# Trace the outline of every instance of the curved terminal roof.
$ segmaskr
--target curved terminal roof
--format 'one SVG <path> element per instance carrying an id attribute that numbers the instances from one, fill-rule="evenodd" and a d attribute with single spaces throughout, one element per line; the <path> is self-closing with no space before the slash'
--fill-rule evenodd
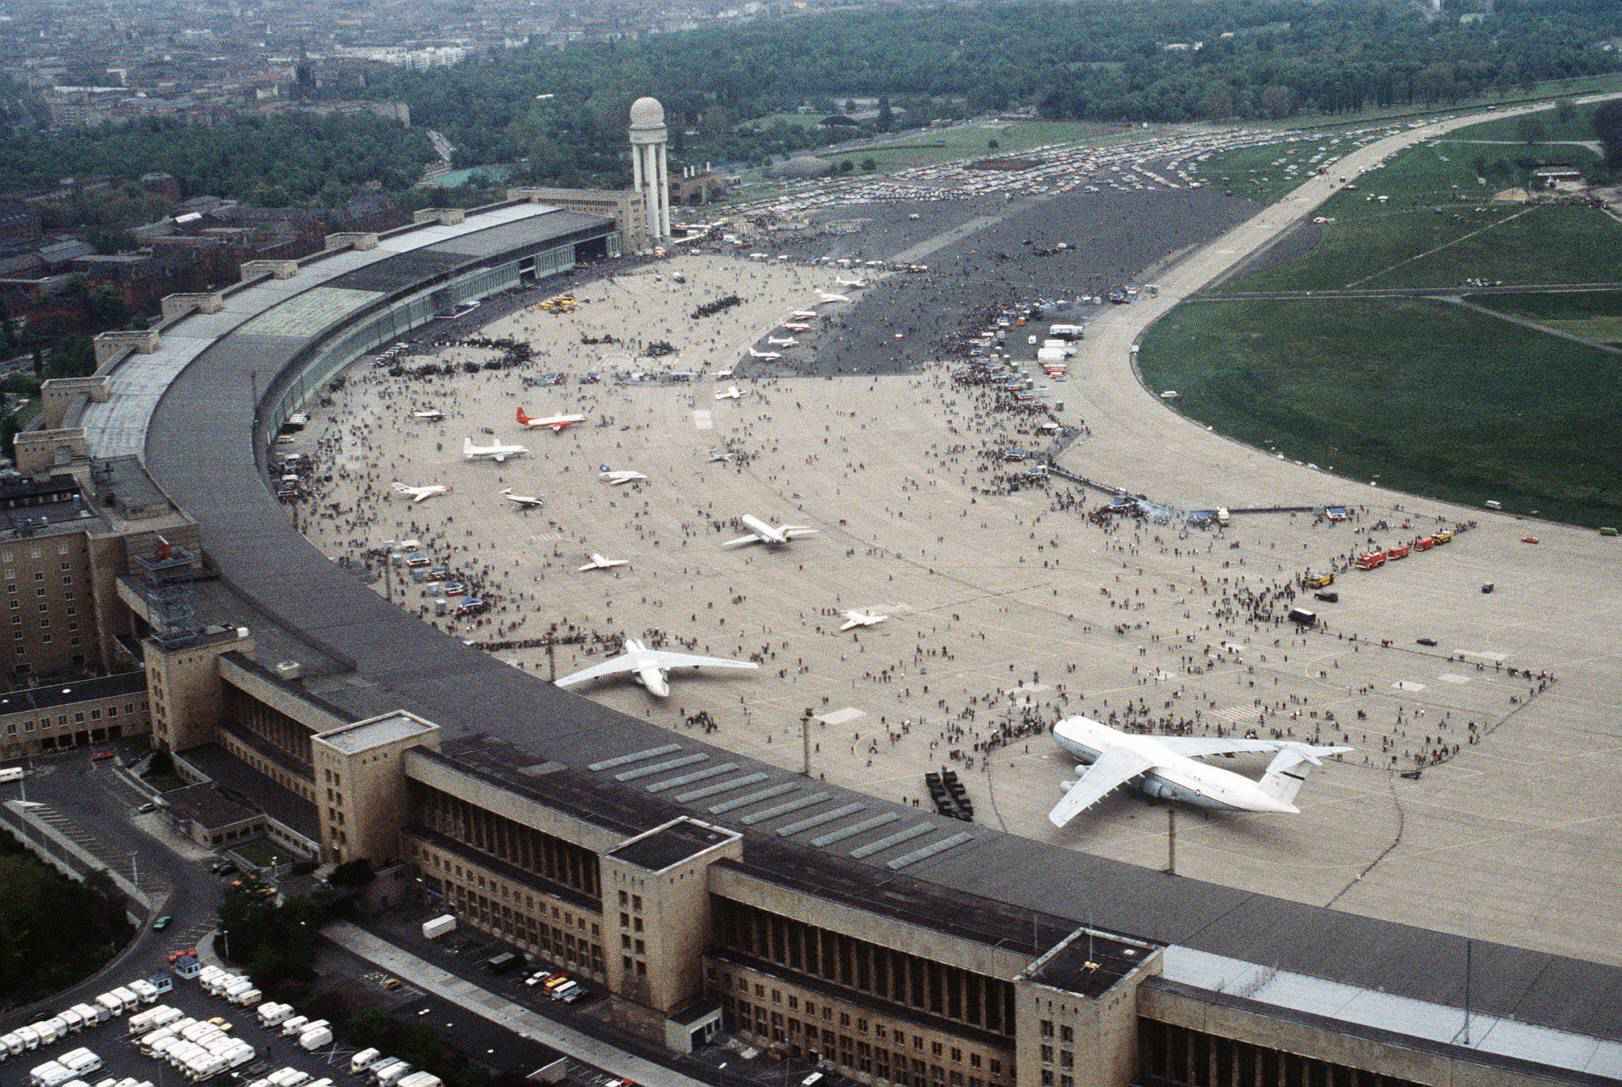
<path id="1" fill-rule="evenodd" d="M 203 543 L 230 591 L 206 596 L 202 609 L 231 609 L 206 618 L 249 624 L 260 643 L 328 662 L 331 673 L 305 680 L 309 688 L 357 719 L 403 708 L 441 726 L 448 741 L 486 735 L 534 754 L 534 765 L 565 767 L 600 784 L 589 804 L 621 796 L 602 816 L 605 827 L 634 815 L 646 830 L 679 811 L 743 832 L 759 846 L 755 856 L 837 862 L 878 892 L 898 874 L 921 878 L 972 903 L 973 896 L 1201 952 L 1352 987 L 1457 1008 L 1466 999 L 1466 939 L 1173 876 L 945 819 L 802 777 L 657 727 L 553 687 L 420 622 L 329 562 L 291 524 L 259 475 L 253 442 L 254 396 L 315 333 L 308 302 L 286 323 L 276 309 L 314 287 L 335 282 L 317 267 L 260 295 L 256 332 L 239 312 L 233 322 L 198 322 L 211 334 L 206 344 L 180 338 L 137 397 L 156 399 L 160 369 L 168 389 L 154 410 L 108 408 L 96 441 L 135 441 L 144 422 L 146 465 L 175 501 L 201 524 Z M 1474 943 L 1469 997 L 1476 1012 L 1600 1039 L 1622 1040 L 1622 969 L 1512 947 Z M 447 243 L 494 252 L 532 239 L 536 216 L 477 215 Z M 415 249 L 385 252 L 352 273 L 385 278 L 418 274 Z M 341 299 L 324 313 L 328 330 L 345 312 Z"/>

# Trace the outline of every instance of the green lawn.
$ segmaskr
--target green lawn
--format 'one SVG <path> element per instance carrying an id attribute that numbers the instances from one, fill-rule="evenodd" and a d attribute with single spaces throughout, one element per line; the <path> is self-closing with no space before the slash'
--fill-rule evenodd
<path id="1" fill-rule="evenodd" d="M 1221 432 L 1361 480 L 1377 478 L 1387 487 L 1478 505 L 1492 497 L 1514 511 L 1540 510 L 1545 516 L 1587 525 L 1613 524 L 1622 519 L 1622 394 L 1614 356 L 1440 302 L 1325 301 L 1187 303 L 1150 329 L 1138 359 L 1150 388 L 1178 388 L 1183 412 Z"/>
<path id="2" fill-rule="evenodd" d="M 1090 122 L 1019 121 L 1015 122 L 989 122 L 887 134 L 871 149 L 859 146 L 841 150 L 826 149 L 815 154 L 836 161 L 847 159 L 859 164 L 862 159 L 872 157 L 882 171 L 897 170 L 922 165 L 1019 154 L 1034 148 L 1051 144 L 1087 142 L 1101 143 L 1135 134 L 1120 127 Z M 993 139 L 999 145 L 995 148 L 989 147 Z"/>
<path id="3" fill-rule="evenodd" d="M 1469 296 L 1470 301 L 1495 311 L 1527 318 L 1563 331 L 1605 343 L 1622 346 L 1622 291 L 1601 291 L 1567 294 L 1485 295 Z"/>
<path id="4" fill-rule="evenodd" d="M 1337 158 L 1352 148 L 1349 144 L 1330 145 L 1331 136 L 1322 139 L 1309 138 L 1245 148 L 1212 155 L 1208 160 L 1194 164 L 1194 175 L 1208 186 L 1232 191 L 1235 195 L 1251 198 L 1263 204 L 1273 203 L 1304 182 L 1316 167 L 1308 161 L 1323 147 L 1327 156 Z M 1286 171 L 1291 164 L 1297 167 L 1293 173 Z"/>
<path id="5" fill-rule="evenodd" d="M 1457 130 L 1444 138 L 1451 140 L 1510 140 L 1520 142 L 1523 138 L 1523 125 L 1525 118 L 1533 119 L 1543 127 L 1545 140 L 1595 140 L 1592 118 L 1600 103 L 1576 104 L 1570 119 L 1562 121 L 1554 108 L 1518 117 L 1504 118 Z"/>
<path id="6" fill-rule="evenodd" d="M 1538 145 L 1528 148 L 1502 148 L 1503 157 L 1463 153 L 1468 145 L 1422 144 L 1354 180 L 1355 190 L 1341 190 L 1318 210 L 1333 222 L 1324 225 L 1320 243 L 1296 261 L 1227 282 L 1223 290 L 1319 290 L 1358 286 L 1454 286 L 1471 276 L 1508 282 L 1584 282 L 1614 278 L 1622 225 L 1589 208 L 1526 207 L 1491 203 L 1490 194 L 1525 182 L 1527 173 L 1514 160 L 1556 157 L 1590 163 L 1598 161 L 1589 151 L 1568 145 Z M 1477 177 L 1479 165 L 1487 166 L 1487 178 Z"/>

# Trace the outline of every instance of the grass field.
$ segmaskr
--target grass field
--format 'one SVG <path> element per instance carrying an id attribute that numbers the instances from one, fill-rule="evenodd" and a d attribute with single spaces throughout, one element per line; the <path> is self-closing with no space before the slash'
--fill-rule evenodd
<path id="1" fill-rule="evenodd" d="M 1359 286 L 1455 286 L 1470 277 L 1532 283 L 1604 281 L 1617 277 L 1616 248 L 1622 244 L 1622 225 L 1593 209 L 1569 207 L 1525 207 L 1490 202 L 1492 193 L 1524 181 L 1523 172 L 1513 159 L 1554 157 L 1591 164 L 1598 160 L 1591 152 L 1566 144 L 1501 149 L 1509 155 L 1468 154 L 1467 145 L 1423 144 L 1355 180 L 1356 190 L 1341 190 L 1318 210 L 1328 219 L 1319 244 L 1297 261 L 1230 280 L 1221 290 L 1320 290 Z M 1478 159 L 1486 159 L 1487 178 L 1478 177 Z"/>
<path id="2" fill-rule="evenodd" d="M 1569 120 L 1562 121 L 1554 108 L 1518 117 L 1500 119 L 1462 129 L 1447 136 L 1447 140 L 1503 140 L 1518 141 L 1522 139 L 1521 129 L 1526 118 L 1534 119 L 1543 126 L 1545 137 L 1549 141 L 1570 140 L 1590 141 L 1597 139 L 1593 127 L 1593 117 L 1600 103 L 1577 104 Z"/>
<path id="3" fill-rule="evenodd" d="M 1505 508 L 1588 525 L 1622 522 L 1622 390 L 1613 356 L 1440 302 L 1322 301 L 1195 303 L 1181 306 L 1149 331 L 1138 361 L 1150 388 L 1178 388 L 1184 413 L 1234 437 L 1360 480 L 1378 479 L 1383 486 L 1478 505 L 1490 498 L 1502 501 Z"/>
<path id="4" fill-rule="evenodd" d="M 1570 294 L 1481 295 L 1469 296 L 1469 301 L 1495 311 L 1533 320 L 1565 332 L 1616 346 L 1622 346 L 1622 291 L 1599 291 Z"/>
<path id="5" fill-rule="evenodd" d="M 1122 138 L 1132 132 L 1121 127 L 1088 122 L 1030 121 L 1026 122 L 989 122 L 888 134 L 871 148 L 857 144 L 815 152 L 821 157 L 833 160 L 850 159 L 856 163 L 871 156 L 883 172 L 922 165 L 1015 154 L 1048 144 L 1082 142 L 1106 142 L 1111 138 Z M 994 139 L 998 145 L 995 149 L 989 145 Z"/>

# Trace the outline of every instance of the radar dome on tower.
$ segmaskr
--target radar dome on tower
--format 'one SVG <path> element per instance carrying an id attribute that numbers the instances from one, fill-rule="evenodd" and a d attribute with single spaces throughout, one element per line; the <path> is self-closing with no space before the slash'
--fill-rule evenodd
<path id="1" fill-rule="evenodd" d="M 665 112 L 661 102 L 650 96 L 645 96 L 635 100 L 630 109 L 630 121 L 632 129 L 661 128 L 665 127 Z"/>

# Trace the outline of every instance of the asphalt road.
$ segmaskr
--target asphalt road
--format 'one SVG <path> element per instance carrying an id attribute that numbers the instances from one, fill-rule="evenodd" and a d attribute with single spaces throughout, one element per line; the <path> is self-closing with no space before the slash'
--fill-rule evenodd
<path id="1" fill-rule="evenodd" d="M 208 873 L 204 863 L 178 853 L 167 842 L 166 817 L 161 813 L 138 815 L 135 810 L 148 798 L 124 780 L 111 761 L 91 762 L 89 749 L 34 760 L 26 786 L 27 801 L 43 805 L 31 812 L 128 879 L 132 874 L 153 903 L 153 912 L 130 945 L 98 973 L 72 987 L 0 1018 L 0 1026 L 30 1021 L 40 1009 L 52 1010 L 90 998 L 134 977 L 143 977 L 164 966 L 169 950 L 191 946 L 212 929 L 223 894 L 223 882 Z M 0 785 L 0 801 L 20 799 L 24 786 Z M 164 931 L 152 930 L 150 920 L 166 913 L 174 919 Z"/>

